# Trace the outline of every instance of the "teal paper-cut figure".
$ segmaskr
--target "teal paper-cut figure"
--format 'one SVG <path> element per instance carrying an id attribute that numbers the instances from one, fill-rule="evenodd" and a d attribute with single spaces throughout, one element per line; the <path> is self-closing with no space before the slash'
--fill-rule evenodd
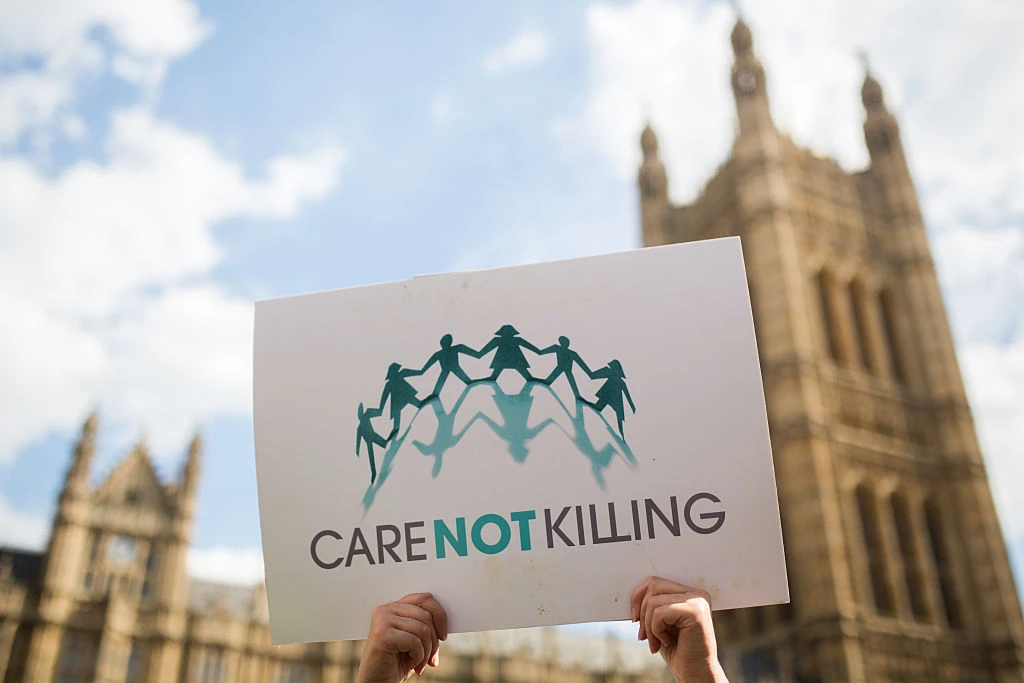
<path id="1" fill-rule="evenodd" d="M 593 377 L 593 373 L 577 352 L 569 348 L 570 340 L 564 336 L 560 336 L 557 345 L 553 345 L 540 351 L 540 354 L 554 353 L 556 357 L 556 367 L 547 378 L 541 381 L 550 387 L 560 374 L 564 374 L 576 398 L 580 398 L 579 389 L 573 374 L 573 364 L 578 364 L 588 376 Z"/>
<path id="2" fill-rule="evenodd" d="M 527 382 L 535 380 L 528 371 L 530 366 L 521 349 L 525 348 L 537 354 L 541 353 L 538 348 L 518 335 L 518 331 L 511 324 L 506 324 L 499 329 L 496 334 L 478 353 L 476 357 L 481 358 L 492 350 L 496 350 L 490 365 L 494 373 L 487 379 L 495 381 L 504 370 L 516 370 Z M 474 380 L 478 382 L 484 380 Z"/>
<path id="3" fill-rule="evenodd" d="M 505 423 L 499 424 L 488 416 L 481 413 L 476 414 L 467 425 L 464 431 L 478 419 L 488 424 L 495 433 L 507 443 L 509 453 L 518 464 L 524 462 L 529 452 L 526 444 L 555 421 L 548 417 L 533 428 L 527 427 L 533 402 L 532 389 L 541 382 L 531 380 L 525 384 L 518 394 L 505 394 L 497 383 L 493 382 L 495 392 L 492 397 Z"/>
<path id="4" fill-rule="evenodd" d="M 432 398 L 439 396 L 448 377 L 453 374 L 461 380 L 464 384 L 469 385 L 472 381 L 461 367 L 460 354 L 464 354 L 480 359 L 480 354 L 464 344 L 453 345 L 453 338 L 451 334 L 445 334 L 440 341 L 441 349 L 434 353 L 419 372 L 423 374 L 435 363 L 439 364 L 440 372 L 432 393 L 423 401 L 428 401 Z"/>
<path id="5" fill-rule="evenodd" d="M 376 479 L 376 467 L 373 446 L 377 445 L 383 447 L 387 446 L 387 441 L 376 432 L 371 423 L 372 418 L 379 417 L 382 413 L 381 409 L 372 408 L 368 410 L 364 410 L 364 404 L 360 403 L 357 413 L 358 418 L 356 454 L 359 458 L 361 442 L 366 442 L 371 474 L 371 485 Z"/>
<path id="6" fill-rule="evenodd" d="M 590 376 L 594 379 L 604 378 L 605 382 L 596 392 L 597 403 L 590 403 L 598 413 L 606 406 L 612 406 L 616 416 L 620 435 L 624 437 L 623 428 L 623 423 L 625 415 L 625 408 L 623 402 L 623 396 L 628 402 L 634 414 L 636 409 L 625 382 L 624 372 L 618 360 L 612 360 L 603 368 L 596 371 Z"/>
<path id="7" fill-rule="evenodd" d="M 421 371 L 410 369 L 403 369 L 399 363 L 392 363 L 388 369 L 385 383 L 378 410 L 382 411 L 387 400 L 390 396 L 390 416 L 393 422 L 393 429 L 388 437 L 388 441 L 397 434 L 400 428 L 401 414 L 403 408 L 408 405 L 418 408 L 422 405 L 422 401 L 416 397 L 416 390 L 405 378 L 420 375 Z"/>

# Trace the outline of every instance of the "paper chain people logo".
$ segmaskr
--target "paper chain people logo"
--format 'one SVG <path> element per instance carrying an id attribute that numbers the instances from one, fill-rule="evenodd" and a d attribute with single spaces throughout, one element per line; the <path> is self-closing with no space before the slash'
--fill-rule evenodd
<path id="1" fill-rule="evenodd" d="M 598 484 L 604 488 L 603 473 L 617 452 L 633 467 L 637 463 L 624 437 L 625 402 L 635 414 L 636 408 L 625 381 L 625 374 L 619 360 L 611 360 L 603 367 L 593 371 L 570 345 L 570 339 L 560 336 L 557 343 L 541 349 L 520 336 L 512 325 L 506 324 L 478 351 L 464 344 L 455 344 L 451 334 L 445 334 L 440 341 L 440 347 L 420 369 L 412 369 L 393 362 L 388 368 L 379 406 L 367 408 L 361 403 L 357 410 L 356 456 L 360 455 L 361 446 L 365 442 L 370 466 L 370 485 L 363 499 L 363 506 L 368 509 L 391 469 L 392 462 L 421 411 L 430 405 L 436 417 L 437 429 L 432 443 L 412 442 L 422 454 L 434 457 L 433 477 L 440 472 L 443 455 L 455 446 L 476 422 L 482 422 L 507 444 L 509 453 L 516 462 L 523 463 L 529 452 L 526 444 L 551 425 L 564 432 L 582 453 L 590 459 L 593 473 Z M 478 386 L 488 386 L 503 423 L 499 423 L 483 412 L 475 413 L 456 434 L 455 419 L 470 393 Z M 528 427 L 535 389 L 549 392 L 561 408 L 571 427 L 571 432 L 550 417 L 532 427 Z M 461 355 L 480 359 L 493 351 L 490 376 L 472 379 L 462 367 Z M 524 350 L 540 356 L 554 354 L 555 368 L 543 379 L 533 376 Z M 407 378 L 424 375 L 435 364 L 440 371 L 431 393 L 421 398 Z M 588 412 L 601 420 L 610 441 L 600 449 L 595 446 L 586 429 L 585 417 Z M 445 411 L 440 394 L 452 376 L 461 381 L 465 388 L 450 410 Z M 515 371 L 526 381 L 518 394 L 506 394 L 497 381 L 504 371 Z M 575 374 L 577 367 L 592 380 L 604 380 L 591 401 L 582 396 Z M 575 411 L 571 411 L 551 387 L 561 375 L 565 377 L 574 397 Z M 382 415 L 387 404 L 392 428 L 386 438 L 377 433 L 371 421 Z M 405 431 L 401 433 L 403 412 L 407 406 L 416 409 Z M 379 477 L 374 452 L 374 445 L 386 449 Z M 615 415 L 617 430 L 613 428 L 603 414 L 610 407 Z"/>

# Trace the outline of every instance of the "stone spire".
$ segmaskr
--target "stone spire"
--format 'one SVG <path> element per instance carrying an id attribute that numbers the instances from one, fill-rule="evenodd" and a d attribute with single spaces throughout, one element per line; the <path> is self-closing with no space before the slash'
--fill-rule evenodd
<path id="1" fill-rule="evenodd" d="M 655 132 L 649 122 L 644 128 L 640 137 L 640 143 L 643 156 L 643 160 L 638 175 L 638 181 L 641 197 L 645 199 L 652 199 L 661 200 L 667 196 L 667 178 L 664 163 L 660 160 L 658 140 Z"/>
<path id="2" fill-rule="evenodd" d="M 861 97 L 866 116 L 864 126 L 865 141 L 873 162 L 878 158 L 894 154 L 902 155 L 898 122 L 886 106 L 882 87 L 869 68 L 866 57 L 862 54 L 865 70 L 865 78 L 861 88 Z"/>
<path id="3" fill-rule="evenodd" d="M 202 436 L 197 432 L 193 437 L 189 445 L 186 458 L 181 470 L 178 487 L 179 505 L 190 512 L 194 504 L 194 499 L 201 468 L 200 464 L 202 449 Z"/>
<path id="4" fill-rule="evenodd" d="M 667 176 L 665 167 L 659 156 L 659 148 L 657 136 L 649 122 L 644 128 L 640 136 L 640 144 L 643 157 L 637 176 L 641 205 L 641 216 L 645 246 L 653 246 L 665 243 L 665 221 L 669 206 L 667 187 Z"/>
<path id="5" fill-rule="evenodd" d="M 72 455 L 72 460 L 66 475 L 65 486 L 65 494 L 76 495 L 85 492 L 88 487 L 88 478 L 91 465 L 95 452 L 95 444 L 98 421 L 97 413 L 93 410 L 83 424 Z"/>

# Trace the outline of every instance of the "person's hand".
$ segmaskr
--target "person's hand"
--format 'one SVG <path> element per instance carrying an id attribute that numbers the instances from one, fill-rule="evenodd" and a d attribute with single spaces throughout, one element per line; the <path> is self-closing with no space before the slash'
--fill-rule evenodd
<path id="1" fill-rule="evenodd" d="M 647 640 L 652 653 L 660 653 L 677 680 L 683 683 L 728 683 L 718 659 L 716 640 L 712 623 L 710 597 L 706 591 L 683 585 L 658 577 L 649 577 L 635 590 L 631 598 L 631 619 L 639 623 L 638 640 Z"/>
<path id="2" fill-rule="evenodd" d="M 439 662 L 439 641 L 447 640 L 448 632 L 446 611 L 430 593 L 409 594 L 397 601 L 379 606 L 374 610 L 357 677 L 357 683 L 396 683 L 409 677 L 413 671 L 421 675 L 428 665 L 436 667 Z"/>

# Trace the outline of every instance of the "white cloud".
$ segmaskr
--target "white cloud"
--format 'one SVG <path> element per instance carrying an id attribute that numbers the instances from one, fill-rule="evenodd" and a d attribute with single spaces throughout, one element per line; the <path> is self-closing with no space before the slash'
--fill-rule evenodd
<path id="1" fill-rule="evenodd" d="M 130 82 L 154 88 L 162 81 L 171 60 L 188 53 L 210 34 L 211 29 L 199 16 L 197 7 L 189 0 L 156 0 L 140 3 L 129 0 L 37 0 L 10 4 L 4 8 L 4 21 L 0 23 L 0 67 L 27 59 L 36 60 L 40 63 L 34 70 L 20 66 L 17 72 L 3 76 L 0 91 L 0 147 L 16 142 L 22 134 L 36 127 L 51 123 L 74 102 L 78 85 L 85 76 L 99 74 L 109 61 L 115 74 Z M 97 36 L 100 28 L 105 29 L 106 41 Z"/>
<path id="2" fill-rule="evenodd" d="M 1019 226 L 978 228 L 946 225 L 932 241 L 959 346 L 959 356 L 998 508 L 1008 538 L 1017 538 L 1024 534 L 1024 507 L 1018 493 L 1024 481 L 1024 394 L 1024 230 Z"/>
<path id="3" fill-rule="evenodd" d="M 1011 344 L 980 343 L 968 344 L 962 348 L 960 355 L 983 450 L 986 457 L 989 477 L 1007 539 L 1018 538 L 1024 534 L 1024 511 L 1020 493 L 1024 478 L 1024 378 L 1024 333 L 1019 333 Z"/>
<path id="4" fill-rule="evenodd" d="M 54 177 L 44 176 L 23 159 L 0 156 L 0 308 L 6 315 L 0 362 L 6 380 L 0 388 L 0 404 L 17 406 L 18 417 L 0 424 L 0 459 L 10 458 L 16 446 L 49 428 L 74 426 L 88 406 L 99 400 L 108 419 L 145 422 L 156 450 L 178 448 L 197 421 L 214 414 L 243 412 L 249 408 L 251 305 L 207 284 L 194 284 L 223 258 L 210 229 L 226 217 L 285 218 L 295 215 L 304 202 L 321 198 L 336 185 L 343 152 L 330 146 L 303 156 L 279 158 L 270 162 L 263 178 L 248 178 L 240 165 L 218 153 L 205 138 L 158 120 L 144 109 L 131 109 L 113 115 L 106 165 L 79 162 Z"/>
<path id="5" fill-rule="evenodd" d="M 732 110 L 728 99 L 729 27 L 733 20 L 730 9 L 722 4 L 682 4 L 659 0 L 642 0 L 626 7 L 594 5 L 585 13 L 590 63 L 590 84 L 584 109 L 555 124 L 555 130 L 571 151 L 597 155 L 622 180 L 633 179 L 639 160 L 638 134 L 648 114 L 658 128 L 675 196 L 679 200 L 691 198 L 727 152 L 732 133 Z"/>
<path id="6" fill-rule="evenodd" d="M 141 4 L 127 0 L 42 0 L 9 8 L 0 29 L 0 131 L 0 311 L 5 331 L 0 337 L 0 401 L 8 415 L 0 425 L 0 463 L 13 457 L 19 446 L 51 430 L 73 430 L 87 410 L 98 403 L 110 428 L 145 429 L 157 456 L 178 452 L 196 424 L 216 415 L 246 413 L 250 406 L 251 302 L 232 296 L 207 278 L 223 257 L 211 229 L 226 218 L 286 219 L 335 188 L 345 152 L 333 144 L 321 144 L 305 154 L 278 157 L 253 174 L 219 151 L 203 136 L 157 118 L 144 103 L 111 112 L 102 163 L 85 159 L 63 168 L 41 170 L 31 158 L 2 150 L 26 135 L 44 149 L 56 133 L 77 140 L 88 133 L 75 106 L 77 89 L 87 76 L 111 72 L 136 85 L 140 102 L 155 102 L 165 72 L 174 59 L 194 49 L 211 31 L 190 0 L 157 0 Z"/>
<path id="7" fill-rule="evenodd" d="M 990 226 L 983 230 L 963 225 L 941 225 L 942 229 L 932 240 L 934 255 L 940 267 L 940 274 L 949 307 L 955 312 L 954 323 L 958 339 L 967 345 L 1009 342 L 1024 333 L 1024 231 L 1020 225 L 1010 227 Z"/>
<path id="8" fill-rule="evenodd" d="M 19 3 L 5 8 L 4 21 L 0 26 L 0 57 L 23 54 L 52 53 L 64 46 L 86 40 L 98 28 L 107 29 L 114 43 L 136 55 L 171 59 L 191 52 L 208 34 L 211 28 L 200 18 L 196 5 L 188 0 L 151 0 L 145 3 L 138 3 L 131 0 L 36 0 L 30 3 Z"/>
<path id="9" fill-rule="evenodd" d="M 160 296 L 142 299 L 103 332 L 104 349 L 109 359 L 91 401 L 101 404 L 104 419 L 125 425 L 131 432 L 145 425 L 147 439 L 162 455 L 178 453 L 188 434 L 210 416 L 247 413 L 251 405 L 252 306 L 250 302 L 229 296 L 213 285 L 172 287 Z"/>
<path id="10" fill-rule="evenodd" d="M 240 549 L 215 547 L 202 549 L 190 548 L 187 555 L 187 571 L 192 578 L 201 580 L 242 585 L 256 585 L 264 580 L 263 558 L 260 549 Z"/>
<path id="11" fill-rule="evenodd" d="M 0 149 L 18 140 L 23 133 L 38 126 L 52 122 L 74 98 L 74 83 L 86 73 L 97 70 L 102 62 L 102 55 L 97 47 L 86 44 L 79 44 L 63 48 L 46 59 L 42 67 L 36 70 L 22 70 L 0 77 L 0 145 Z M 0 67 L 4 61 L 0 59 Z"/>
<path id="12" fill-rule="evenodd" d="M 528 68 L 538 66 L 546 59 L 550 51 L 550 40 L 544 32 L 534 29 L 521 32 L 514 36 L 509 42 L 486 55 L 483 60 L 483 69 L 490 73 L 497 73 L 518 68 Z"/>
<path id="13" fill-rule="evenodd" d="M 44 549 L 49 535 L 50 527 L 50 520 L 46 517 L 32 515 L 20 512 L 12 508 L 4 497 L 0 496 L 0 546 L 6 546 L 25 550 L 40 551 Z"/>

